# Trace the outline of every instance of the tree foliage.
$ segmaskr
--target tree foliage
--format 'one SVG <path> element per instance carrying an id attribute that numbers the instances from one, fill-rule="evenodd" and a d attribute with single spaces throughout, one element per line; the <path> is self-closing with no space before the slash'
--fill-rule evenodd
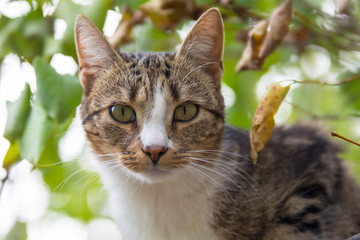
<path id="1" fill-rule="evenodd" d="M 31 10 L 23 16 L 12 18 L 2 15 L 0 19 L 0 63 L 9 54 L 15 54 L 24 62 L 30 63 L 34 69 L 36 77 L 36 90 L 31 90 L 27 83 L 18 100 L 7 103 L 7 121 L 3 136 L 11 143 L 2 165 L 7 173 L 24 159 L 32 164 L 34 170 L 39 172 L 50 193 L 49 211 L 59 212 L 86 222 L 103 215 L 105 195 L 96 174 L 84 167 L 80 160 L 82 155 L 69 162 L 63 160 L 59 153 L 59 143 L 75 117 L 77 107 L 80 103 L 82 91 L 77 75 L 61 75 L 49 64 L 55 53 L 59 53 L 77 60 L 74 41 L 74 22 L 77 14 L 82 13 L 102 29 L 110 10 L 123 14 L 121 20 L 111 24 L 118 25 L 114 35 L 108 38 L 112 45 L 126 51 L 172 51 L 181 41 L 179 31 L 185 31 L 191 21 L 198 18 L 205 9 L 215 6 L 223 13 L 225 30 L 224 73 L 223 82 L 234 94 L 233 103 L 227 106 L 227 123 L 250 130 L 259 99 L 271 83 L 294 79 L 291 89 L 282 105 L 278 118 L 279 123 L 291 124 L 295 122 L 316 120 L 319 125 L 356 141 L 360 138 L 360 23 L 359 0 L 311 0 L 288 1 L 285 10 L 278 10 L 283 1 L 251 0 L 198 0 L 194 1 L 178 0 L 110 0 L 94 1 L 89 5 L 81 5 L 70 0 L 61 0 L 56 4 L 48 0 L 26 1 Z M 360 151 L 357 146 L 341 142 L 345 150 L 343 157 L 354 163 L 353 171 L 360 177 Z M 18 219 L 6 239 L 27 239 L 26 222 Z M 66 22 L 66 30 L 61 38 L 55 37 L 56 23 L 59 19 Z M 2 182 L 10 185 L 8 173 Z"/>

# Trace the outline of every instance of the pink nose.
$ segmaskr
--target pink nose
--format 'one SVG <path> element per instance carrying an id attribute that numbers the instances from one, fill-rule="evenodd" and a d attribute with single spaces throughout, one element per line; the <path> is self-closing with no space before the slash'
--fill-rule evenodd
<path id="1" fill-rule="evenodd" d="M 167 147 L 161 146 L 145 146 L 143 149 L 144 153 L 145 153 L 150 156 L 152 162 L 155 164 L 159 161 L 161 155 L 162 155 L 167 151 Z"/>

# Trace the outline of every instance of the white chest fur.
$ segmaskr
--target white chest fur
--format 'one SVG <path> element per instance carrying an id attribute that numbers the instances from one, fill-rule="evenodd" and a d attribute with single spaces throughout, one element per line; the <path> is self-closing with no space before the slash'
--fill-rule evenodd
<path id="1" fill-rule="evenodd" d="M 152 184 L 142 184 L 124 176 L 119 176 L 115 178 L 110 172 L 111 170 L 103 166 L 100 170 L 103 180 L 110 194 L 111 201 L 113 212 L 113 216 L 118 225 L 123 236 L 124 240 L 172 240 L 170 239 L 182 240 L 217 239 L 211 227 L 212 217 L 212 204 L 210 196 L 212 189 L 194 176 L 185 178 L 183 177 L 162 183 Z"/>

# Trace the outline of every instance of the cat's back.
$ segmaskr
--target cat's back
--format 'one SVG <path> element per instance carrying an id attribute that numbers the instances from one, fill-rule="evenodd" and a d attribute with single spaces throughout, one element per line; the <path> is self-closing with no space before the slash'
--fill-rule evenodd
<path id="1" fill-rule="evenodd" d="M 218 212 L 217 219 L 221 226 L 218 230 L 226 236 L 224 229 L 232 233 L 248 232 L 244 239 L 344 239 L 360 232 L 360 192 L 354 181 L 347 171 L 344 161 L 338 158 L 340 148 L 329 139 L 324 132 L 315 126 L 298 124 L 290 127 L 281 127 L 275 129 L 271 138 L 264 149 L 259 154 L 258 164 L 254 165 L 250 158 L 250 147 L 248 133 L 231 127 L 226 127 L 225 131 L 223 149 L 225 158 L 229 160 L 230 156 L 237 161 L 237 178 L 241 186 L 236 186 L 232 180 L 225 184 L 235 201 L 224 201 Z M 235 188 L 241 188 L 237 195 L 233 190 Z M 228 234 L 226 239 L 231 239 L 231 235 Z M 230 216 L 224 217 L 225 212 Z"/>

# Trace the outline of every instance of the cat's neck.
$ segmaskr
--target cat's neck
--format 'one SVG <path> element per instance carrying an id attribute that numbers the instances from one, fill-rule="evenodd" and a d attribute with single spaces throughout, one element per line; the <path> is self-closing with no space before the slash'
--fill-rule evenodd
<path id="1" fill-rule="evenodd" d="M 217 187 L 205 180 L 199 180 L 198 176 L 190 174 L 184 178 L 183 176 L 159 183 L 152 184 L 139 182 L 124 175 L 120 175 L 115 178 L 107 168 L 103 166 L 100 171 L 103 180 L 110 193 L 110 197 L 114 210 L 113 214 L 116 221 L 120 227 L 125 239 L 155 239 L 159 240 L 164 239 L 200 239 L 206 236 L 206 239 L 216 239 L 211 226 L 213 219 L 213 201 L 212 197 Z M 133 231 L 135 227 L 138 231 Z"/>

